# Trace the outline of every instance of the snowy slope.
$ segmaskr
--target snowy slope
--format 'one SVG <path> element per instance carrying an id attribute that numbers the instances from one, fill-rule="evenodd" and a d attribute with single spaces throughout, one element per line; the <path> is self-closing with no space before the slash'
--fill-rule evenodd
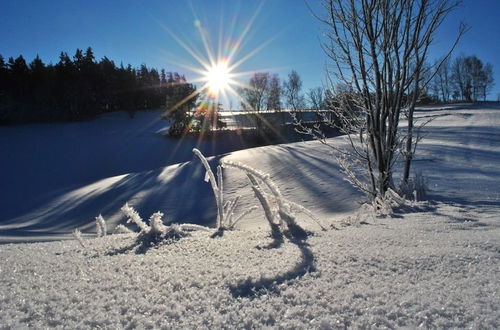
<path id="1" fill-rule="evenodd" d="M 491 103 L 472 105 L 453 105 L 442 107 L 436 107 L 419 111 L 418 116 L 422 122 L 428 119 L 434 119 L 422 130 L 424 138 L 419 146 L 415 163 L 416 168 L 422 171 L 427 178 L 433 194 L 432 199 L 474 206 L 487 206 L 498 207 L 500 203 L 500 103 Z"/>
<path id="2" fill-rule="evenodd" d="M 93 230 L 93 218 L 101 213 L 113 226 L 125 220 L 119 210 L 127 201 L 147 217 L 160 209 L 169 221 L 212 224 L 216 214 L 214 199 L 210 186 L 203 181 L 204 172 L 199 161 L 190 150 L 197 146 L 206 156 L 217 155 L 212 160 L 214 167 L 225 152 L 245 148 L 245 142 L 238 140 L 199 141 L 190 137 L 179 140 L 167 138 L 157 133 L 162 131 L 167 123 L 159 119 L 160 111 L 137 113 L 135 119 L 130 119 L 126 113 L 111 113 L 91 122 L 9 127 L 0 127 L 0 146 L 7 161 L 0 163 L 0 182 L 4 190 L 8 192 L 0 201 L 0 242 L 15 242 L 57 239 L 71 237 L 70 233 L 76 226 L 85 231 Z M 239 159 L 270 173 L 277 173 L 277 179 L 285 179 L 284 194 L 299 202 L 304 201 L 306 206 L 318 207 L 320 212 L 334 213 L 350 211 L 358 206 L 355 200 L 356 192 L 340 179 L 334 186 L 329 182 L 331 173 L 338 177 L 338 171 L 323 171 L 324 167 L 336 168 L 328 154 L 328 149 L 313 147 L 313 153 L 308 153 L 309 143 L 295 145 L 266 147 L 246 150 L 235 154 L 231 159 Z M 241 208 L 254 203 L 250 188 L 242 191 L 238 188 L 248 185 L 240 173 L 226 173 L 241 177 L 234 187 L 230 183 L 226 189 L 229 194 L 236 193 L 248 196 L 241 201 Z M 262 218 L 262 211 L 250 215 L 249 220 Z M 335 196 L 328 202 L 323 196 Z M 318 171 L 307 173 L 309 168 Z"/>
<path id="3" fill-rule="evenodd" d="M 209 238 L 210 233 L 198 232 L 179 241 L 147 249 L 138 246 L 135 235 L 115 235 L 94 240 L 90 222 L 104 204 L 109 227 L 124 220 L 118 209 L 128 199 L 146 217 L 160 208 L 172 220 L 209 221 L 215 217 L 214 201 L 198 160 L 136 171 L 88 181 L 60 194 L 53 204 L 42 207 L 43 213 L 31 208 L 20 229 L 31 221 L 42 229 L 59 226 L 50 218 L 59 216 L 58 210 L 74 216 L 63 222 L 61 233 L 79 225 L 88 230 L 84 237 L 87 248 L 81 248 L 75 240 L 48 243 L 0 245 L 0 282 L 0 324 L 6 328 L 43 327 L 85 328 L 263 328 L 340 328 L 351 327 L 500 328 L 500 279 L 497 274 L 500 264 L 500 165 L 500 107 L 497 103 L 476 106 L 464 105 L 420 109 L 418 118 L 435 118 L 424 130 L 428 137 L 421 144 L 415 165 L 427 178 L 432 200 L 387 219 L 375 219 L 365 213 L 355 214 L 361 196 L 343 181 L 327 150 L 315 142 L 272 146 L 239 151 L 212 158 L 213 166 L 222 158 L 243 162 L 270 173 L 287 198 L 307 206 L 326 224 L 336 226 L 323 233 L 303 217 L 298 220 L 315 233 L 305 242 L 287 242 L 276 248 L 269 248 L 272 241 L 263 222 L 261 211 L 252 212 L 239 229 L 216 239 Z M 224 175 L 226 196 L 242 195 L 240 210 L 256 203 L 244 176 L 229 168 Z M 18 223 L 3 221 L 4 241 L 15 236 Z M 358 226 L 345 226 L 362 220 L 369 224 Z M 331 143 L 343 143 L 336 137 Z M 87 219 L 78 218 L 81 211 Z M 19 174 L 12 164 L 12 173 Z"/>

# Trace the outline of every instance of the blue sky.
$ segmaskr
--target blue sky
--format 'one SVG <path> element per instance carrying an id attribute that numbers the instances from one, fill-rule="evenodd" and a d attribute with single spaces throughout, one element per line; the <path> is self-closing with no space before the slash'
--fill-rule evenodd
<path id="1" fill-rule="evenodd" d="M 0 54 L 6 58 L 22 54 L 30 62 L 38 53 L 45 62 L 57 62 L 60 51 L 66 51 L 72 56 L 76 48 L 93 47 L 97 59 L 107 56 L 118 64 L 121 62 L 135 66 L 145 63 L 150 66 L 183 73 L 190 79 L 199 75 L 177 64 L 200 66 L 197 62 L 171 35 L 175 36 L 203 54 L 203 48 L 196 22 L 205 30 L 213 50 L 217 51 L 220 30 L 224 39 L 235 40 L 255 17 L 236 59 L 243 57 L 264 44 L 263 48 L 239 67 L 237 71 L 267 71 L 279 74 L 282 79 L 293 68 L 302 76 L 305 90 L 323 84 L 325 60 L 319 42 L 322 26 L 312 17 L 303 0 L 269 0 L 265 1 L 235 0 L 143 0 L 91 0 L 83 1 L 51 0 L 3 0 L 0 24 Z M 462 6 L 450 15 L 437 34 L 431 57 L 441 56 L 451 44 L 461 19 L 472 27 L 464 37 L 454 54 L 476 55 L 482 60 L 493 64 L 496 83 L 489 97 L 496 100 L 500 88 L 500 0 L 465 0 Z M 318 8 L 316 0 L 309 0 L 312 6 Z"/>

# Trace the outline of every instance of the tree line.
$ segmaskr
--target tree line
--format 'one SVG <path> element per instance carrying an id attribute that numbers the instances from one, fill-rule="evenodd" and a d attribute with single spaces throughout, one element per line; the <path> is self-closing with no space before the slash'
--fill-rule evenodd
<path id="1" fill-rule="evenodd" d="M 28 64 L 22 55 L 15 58 L 10 57 L 6 62 L 0 54 L 0 124 L 14 124 L 34 122 L 69 121 L 88 119 L 98 114 L 118 110 L 128 110 L 131 115 L 138 110 L 172 107 L 195 91 L 195 86 L 188 83 L 183 75 L 147 67 L 144 63 L 138 68 L 121 64 L 117 66 L 114 61 L 106 57 L 97 62 L 90 46 L 85 52 L 77 48 L 72 58 L 65 52 L 60 52 L 59 61 L 55 64 L 45 64 L 38 56 Z M 190 104 L 194 106 L 194 100 Z"/>
<path id="2" fill-rule="evenodd" d="M 485 100 L 494 85 L 493 68 L 490 63 L 485 63 L 474 55 L 470 56 L 461 55 L 452 60 L 448 58 L 443 61 L 437 60 L 433 66 L 423 65 L 422 74 L 420 83 L 423 90 L 419 99 L 420 103 L 458 101 L 473 102 Z M 246 88 L 240 88 L 239 92 L 241 99 L 241 107 L 245 110 L 261 111 L 266 110 L 281 110 L 285 108 L 292 111 L 300 109 L 325 110 L 338 103 L 338 99 L 342 97 L 338 92 L 344 89 L 340 85 L 333 89 L 329 89 L 318 86 L 303 92 L 301 76 L 293 69 L 288 75 L 286 80 L 281 82 L 279 75 L 266 72 L 256 72 L 249 80 Z"/>
<path id="3" fill-rule="evenodd" d="M 293 70 L 288 74 L 286 81 L 285 79 L 282 83 L 278 74 L 271 74 L 268 72 L 256 72 L 249 80 L 246 87 L 238 89 L 241 99 L 241 107 L 245 110 L 252 110 L 256 111 L 269 110 L 281 110 L 285 108 L 293 111 L 308 108 L 321 110 L 324 106 L 324 96 L 326 91 L 321 87 L 310 88 L 305 94 L 302 90 L 302 80 L 297 71 Z"/>
<path id="4" fill-rule="evenodd" d="M 444 60 L 438 68 L 429 86 L 429 92 L 436 100 L 444 102 L 455 101 L 461 101 L 474 102 L 482 100 L 486 100 L 488 94 L 494 85 L 493 68 L 490 63 L 485 63 L 474 55 L 470 56 L 461 55 L 452 60 L 448 58 Z"/>

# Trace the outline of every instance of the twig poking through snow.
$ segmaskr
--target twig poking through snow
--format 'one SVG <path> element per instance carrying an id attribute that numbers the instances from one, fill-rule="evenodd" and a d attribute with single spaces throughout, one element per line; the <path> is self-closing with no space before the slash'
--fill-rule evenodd
<path id="1" fill-rule="evenodd" d="M 247 177 L 248 177 L 252 185 L 252 188 L 255 194 L 255 195 L 261 204 L 264 210 L 264 213 L 269 224 L 271 228 L 271 232 L 273 229 L 276 225 L 275 220 L 275 212 L 273 212 L 271 208 L 270 203 L 266 196 L 267 194 L 263 191 L 254 175 L 250 173 L 247 173 Z"/>
<path id="2" fill-rule="evenodd" d="M 152 214 L 150 218 L 150 228 L 149 233 L 152 234 L 164 235 L 167 231 L 167 227 L 163 224 L 162 217 L 163 217 L 163 213 L 158 211 L 158 212 Z"/>
<path id="3" fill-rule="evenodd" d="M 228 224 L 228 229 L 234 229 L 236 224 L 241 220 L 247 215 L 258 208 L 255 205 L 247 209 L 243 212 L 233 221 L 232 218 L 232 213 L 231 216 L 230 221 Z"/>
<path id="4" fill-rule="evenodd" d="M 82 238 L 81 233 L 78 229 L 75 229 L 73 232 L 73 234 L 74 238 L 78 241 L 80 245 L 84 248 L 86 247 L 84 243 Z"/>
<path id="5" fill-rule="evenodd" d="M 323 226 L 318 218 L 314 216 L 314 215 L 310 210 L 306 208 L 301 205 L 291 201 L 284 199 L 284 201 L 288 204 L 291 209 L 295 209 L 297 212 L 301 212 L 305 214 L 310 217 L 313 221 L 317 223 L 320 228 L 324 231 L 328 230 Z"/>
<path id="6" fill-rule="evenodd" d="M 188 231 L 194 231 L 201 230 L 208 231 L 208 228 L 203 226 L 191 224 L 174 224 L 167 226 L 164 224 L 162 219 L 164 214 L 159 211 L 152 214 L 149 219 L 149 226 L 144 223 L 138 212 L 126 203 L 121 210 L 128 216 L 128 222 L 135 222 L 141 230 L 136 240 L 142 245 L 148 245 L 160 243 L 160 242 L 170 240 L 176 240 L 189 235 Z M 115 232 L 132 233 L 129 229 L 122 225 L 116 227 Z"/>
<path id="7" fill-rule="evenodd" d="M 107 235 L 107 233 L 106 224 L 104 219 L 101 214 L 95 218 L 96 226 L 96 236 L 98 237 L 102 237 Z"/>

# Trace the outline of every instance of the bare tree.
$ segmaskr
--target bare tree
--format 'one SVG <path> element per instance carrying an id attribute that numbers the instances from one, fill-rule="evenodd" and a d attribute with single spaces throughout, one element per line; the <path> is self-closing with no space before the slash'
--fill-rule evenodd
<path id="1" fill-rule="evenodd" d="M 267 104 L 267 100 L 269 79 L 269 72 L 256 72 L 250 79 L 249 86 L 240 90 L 240 94 L 242 98 L 242 107 L 247 110 L 253 110 L 258 112 L 265 109 Z"/>
<path id="2" fill-rule="evenodd" d="M 304 98 L 301 93 L 302 85 L 302 81 L 300 77 L 296 71 L 292 69 L 292 71 L 288 76 L 288 80 L 283 82 L 283 93 L 285 97 L 287 107 L 292 110 L 296 111 L 304 106 Z"/>
<path id="3" fill-rule="evenodd" d="M 492 64 L 487 63 L 485 66 L 482 61 L 475 56 L 470 56 L 465 59 L 465 68 L 470 77 L 471 83 L 471 93 L 473 101 L 478 101 L 481 97 L 485 101 L 487 95 L 493 84 Z"/>
<path id="4" fill-rule="evenodd" d="M 465 68 L 465 56 L 458 56 L 454 61 L 451 67 L 452 77 L 451 76 L 452 81 L 452 85 L 454 92 L 454 98 L 464 100 L 471 100 L 471 96 L 469 93 L 469 89 L 470 83 L 468 80 L 467 74 Z"/>
<path id="5" fill-rule="evenodd" d="M 449 102 L 451 95 L 451 76 L 450 59 L 446 58 L 445 60 L 440 62 L 439 60 L 435 62 L 435 66 L 439 68 L 436 73 L 432 82 L 433 88 L 437 97 L 444 102 Z M 438 64 L 441 64 L 440 68 Z"/>
<path id="6" fill-rule="evenodd" d="M 463 56 L 463 55 L 456 58 L 452 66 L 452 84 L 455 90 L 455 94 L 460 96 L 462 100 L 469 101 L 477 101 L 481 98 L 485 99 L 493 86 L 494 82 L 492 69 L 492 65 L 489 63 L 483 64 L 483 62 L 475 56 Z"/>
<path id="7" fill-rule="evenodd" d="M 338 115 L 343 125 L 339 125 L 346 134 L 350 145 L 349 149 L 336 149 L 341 154 L 341 165 L 351 181 L 359 188 L 366 192 L 372 199 L 383 198 L 390 187 L 394 187 L 393 178 L 393 167 L 400 151 L 405 158 L 402 182 L 407 182 L 415 149 L 414 124 L 414 108 L 422 90 L 429 81 L 423 81 L 424 64 L 428 54 L 428 50 L 436 31 L 449 12 L 459 4 L 455 1 L 443 0 L 322 0 L 326 15 L 318 18 L 326 25 L 326 40 L 323 44 L 323 49 L 332 62 L 328 68 L 328 77 L 332 86 L 340 84 L 346 87 L 334 106 L 339 110 Z M 350 167 L 357 166 L 364 168 L 367 177 L 361 177 Z M 399 123 L 404 114 L 407 121 L 406 132 L 400 132 Z M 343 115 L 345 109 L 350 109 L 350 118 Z M 459 36 L 465 31 L 465 27 L 460 27 Z M 314 134 L 314 130 L 309 130 L 309 134 Z M 319 137 L 326 143 L 324 137 Z"/>
<path id="8" fill-rule="evenodd" d="M 322 87 L 314 87 L 316 88 L 312 88 L 307 92 L 307 96 L 310 107 L 314 110 L 321 110 L 324 106 L 324 101 L 325 103 L 324 96 L 324 91 Z"/>
<path id="9" fill-rule="evenodd" d="M 483 70 L 481 78 L 481 83 L 480 87 L 482 88 L 483 95 L 482 93 L 482 96 L 485 101 L 487 96 L 490 92 L 494 85 L 493 70 L 492 64 L 488 63 L 486 63 Z"/>
<path id="10" fill-rule="evenodd" d="M 256 72 L 250 79 L 248 87 L 240 89 L 241 103 L 243 109 L 255 112 L 253 116 L 256 129 L 260 132 L 262 128 L 264 120 L 262 116 L 258 113 L 261 111 L 266 109 L 268 97 L 269 85 L 269 72 Z"/>
<path id="11" fill-rule="evenodd" d="M 273 74 L 270 79 L 269 82 L 268 89 L 267 106 L 267 110 L 277 110 L 277 111 L 281 110 L 281 92 L 280 79 L 278 74 Z"/>

